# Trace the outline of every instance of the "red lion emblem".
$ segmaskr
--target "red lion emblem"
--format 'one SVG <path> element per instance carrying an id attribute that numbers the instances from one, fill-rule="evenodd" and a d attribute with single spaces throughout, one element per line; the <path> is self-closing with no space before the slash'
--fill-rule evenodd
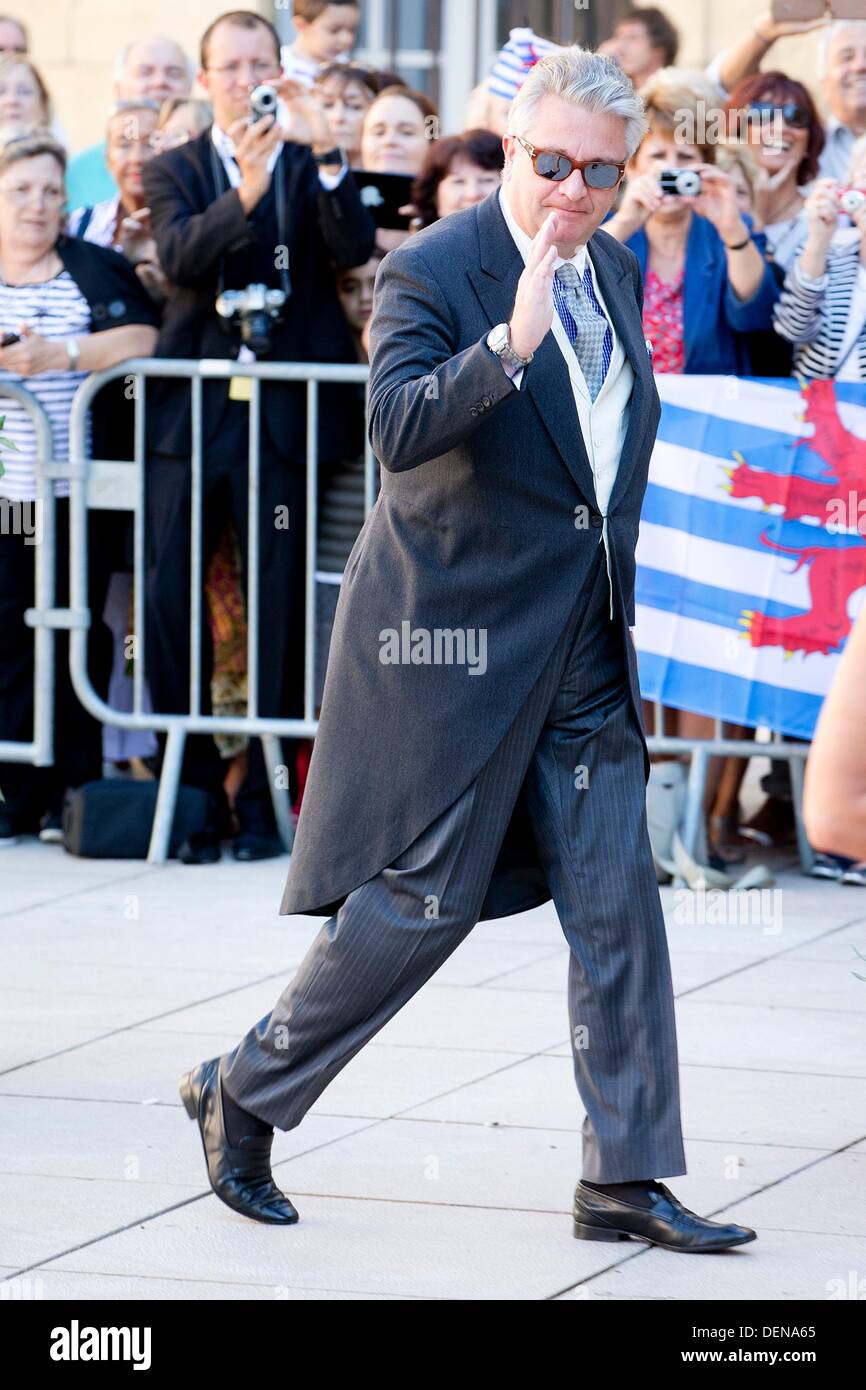
<path id="1" fill-rule="evenodd" d="M 840 508 L 852 519 L 845 523 L 866 535 L 866 440 L 847 431 L 839 418 L 833 380 L 799 381 L 805 409 L 801 419 L 815 426 L 814 436 L 797 438 L 792 448 L 808 448 L 823 460 L 822 480 L 753 469 L 738 452 L 734 454 L 738 467 L 725 469 L 730 481 L 722 485 L 734 498 L 758 497 L 766 508 L 774 504 L 781 507 L 784 520 L 816 518 L 822 527 L 838 523 Z M 852 626 L 846 607 L 851 594 L 866 583 L 866 545 L 789 547 L 772 542 L 764 531 L 760 540 L 768 547 L 796 557 L 793 573 L 808 564 L 811 607 L 806 612 L 782 619 L 744 609 L 741 621 L 746 630 L 742 635 L 755 647 L 781 646 L 789 658 L 795 651 L 828 653 L 840 650 Z"/>

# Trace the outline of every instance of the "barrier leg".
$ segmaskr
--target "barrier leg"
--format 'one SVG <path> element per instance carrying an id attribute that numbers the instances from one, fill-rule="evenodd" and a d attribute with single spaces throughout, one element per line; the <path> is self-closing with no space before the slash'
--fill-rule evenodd
<path id="1" fill-rule="evenodd" d="M 278 773 L 284 766 L 281 761 L 280 740 L 274 735 L 262 735 L 261 739 L 263 754 L 266 766 L 277 828 L 285 850 L 291 854 L 294 837 L 294 829 L 291 817 L 290 795 L 288 785 L 284 787 L 278 786 Z"/>
<path id="2" fill-rule="evenodd" d="M 708 770 L 708 756 L 705 748 L 695 747 L 691 756 L 683 830 L 683 844 L 688 854 L 693 858 L 697 858 L 702 826 L 703 808 Z M 674 883 L 678 886 L 684 886 L 677 878 Z"/>
<path id="3" fill-rule="evenodd" d="M 789 758 L 789 764 L 797 839 L 802 873 L 809 874 L 814 864 L 815 855 L 806 835 L 802 815 L 805 760 L 801 758 Z"/>
<path id="4" fill-rule="evenodd" d="M 168 856 L 171 830 L 175 813 L 186 735 L 185 730 L 173 725 L 168 732 L 148 853 L 148 863 L 164 863 Z"/>

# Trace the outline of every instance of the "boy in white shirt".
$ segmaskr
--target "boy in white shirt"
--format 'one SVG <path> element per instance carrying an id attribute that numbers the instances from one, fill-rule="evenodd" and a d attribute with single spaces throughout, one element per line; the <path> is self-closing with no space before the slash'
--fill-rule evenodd
<path id="1" fill-rule="evenodd" d="M 293 0 L 293 19 L 296 31 L 295 42 L 281 48 L 281 63 L 286 76 L 311 86 L 320 70 L 327 64 L 337 61 L 348 61 L 355 43 L 360 17 L 360 8 L 357 0 Z"/>

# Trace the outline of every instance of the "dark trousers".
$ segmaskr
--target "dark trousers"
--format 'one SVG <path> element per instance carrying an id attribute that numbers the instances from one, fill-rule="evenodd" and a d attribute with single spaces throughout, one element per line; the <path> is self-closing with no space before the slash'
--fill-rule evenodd
<path id="1" fill-rule="evenodd" d="M 303 466 L 281 455 L 263 431 L 261 445 L 259 571 L 259 715 L 299 716 L 303 711 L 305 479 Z M 146 669 L 154 710 L 165 714 L 190 711 L 190 561 L 191 475 L 189 463 L 152 454 L 147 461 L 146 486 L 147 577 L 146 592 Z M 233 519 L 238 536 L 245 590 L 248 576 L 247 404 L 230 400 L 216 440 L 204 452 L 202 509 L 203 579 L 227 521 Z M 272 831 L 274 822 L 265 764 L 259 739 L 251 739 L 247 775 L 236 800 L 241 828 Z M 187 737 L 181 781 L 211 792 L 224 817 L 223 764 L 211 735 Z M 201 713 L 211 712 L 212 640 L 202 593 L 199 597 L 201 616 Z M 290 789 L 294 770 L 289 759 Z"/>
<path id="2" fill-rule="evenodd" d="M 330 1081 L 440 967 L 476 924 L 506 826 L 521 785 L 559 920 L 570 949 L 567 994 L 575 1081 L 586 1113 L 583 1125 L 583 1178 L 608 1183 L 682 1174 L 686 1171 L 681 1125 L 674 999 L 665 926 L 646 825 L 644 743 L 630 695 L 624 643 L 631 639 L 608 616 L 609 589 L 601 546 L 592 583 L 580 596 L 569 624 L 514 722 L 477 777 L 392 864 L 352 890 L 336 914 L 325 923 L 272 1011 L 253 1026 L 221 1063 L 227 1092 L 241 1107 L 284 1131 L 296 1127 Z"/>
<path id="3" fill-rule="evenodd" d="M 25 832 L 37 829 L 40 816 L 45 812 L 59 813 L 64 790 L 102 777 L 102 725 L 84 710 L 73 690 L 69 676 L 68 633 L 58 629 L 55 640 L 54 765 L 43 769 L 20 763 L 0 763 L 0 786 L 5 798 L 4 810 L 11 818 L 16 829 Z M 0 532 L 0 738 L 27 742 L 33 737 L 34 631 L 24 623 L 24 612 L 35 603 L 35 545 L 28 543 L 23 531 L 20 502 L 3 508 L 5 524 Z M 91 626 L 88 641 L 88 668 L 94 688 L 106 699 L 112 659 L 111 634 L 101 619 L 108 583 L 118 555 L 117 539 L 124 519 L 118 513 L 91 511 L 88 522 L 88 601 L 91 613 Z M 56 602 L 65 607 L 69 599 L 69 499 L 56 500 Z M 24 520 L 33 514 L 25 503 Z"/>

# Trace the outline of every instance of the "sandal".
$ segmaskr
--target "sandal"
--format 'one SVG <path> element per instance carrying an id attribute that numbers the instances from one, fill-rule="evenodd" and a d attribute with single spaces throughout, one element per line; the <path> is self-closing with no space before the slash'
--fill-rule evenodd
<path id="1" fill-rule="evenodd" d="M 738 833 L 738 818 L 734 816 L 709 816 L 708 821 L 708 849 L 711 866 L 721 868 L 731 864 L 739 864 L 745 862 L 746 854 Z"/>

